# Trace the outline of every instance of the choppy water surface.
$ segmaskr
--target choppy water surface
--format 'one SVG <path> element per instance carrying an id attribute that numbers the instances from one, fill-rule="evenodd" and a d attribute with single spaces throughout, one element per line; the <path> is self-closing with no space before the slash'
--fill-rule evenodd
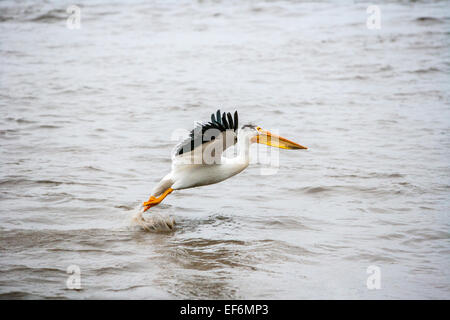
<path id="1" fill-rule="evenodd" d="M 0 205 L 0 293 L 2 298 L 346 298 L 449 298 L 450 84 L 450 7 L 447 2 L 403 3 L 381 2 L 381 30 L 367 30 L 367 3 L 242 2 L 81 2 L 81 30 L 66 28 L 68 2 L 6 1 L 0 3 Z M 147 198 L 154 185 L 169 169 L 173 130 L 192 127 L 195 120 L 206 120 L 218 106 L 225 111 L 239 109 L 241 122 L 252 122 L 311 148 L 305 152 L 280 150 L 280 166 L 276 175 L 260 175 L 261 164 L 256 164 L 236 177 L 216 185 L 174 193 L 152 212 L 174 217 L 178 224 L 173 232 L 148 233 L 130 225 L 130 219 L 139 203 Z M 78 265 L 81 270 L 82 291 L 66 289 L 67 266 Z M 381 271 L 381 290 L 367 290 L 367 267 L 376 265 Z"/>

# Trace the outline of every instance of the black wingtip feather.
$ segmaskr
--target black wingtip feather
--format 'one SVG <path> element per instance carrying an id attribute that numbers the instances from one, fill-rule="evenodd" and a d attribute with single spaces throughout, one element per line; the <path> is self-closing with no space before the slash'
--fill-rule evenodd
<path id="1" fill-rule="evenodd" d="M 220 110 L 221 109 L 217 110 L 216 115 L 216 123 L 217 121 L 220 125 L 221 121 L 221 115 Z"/>
<path id="2" fill-rule="evenodd" d="M 222 116 L 222 122 L 225 128 L 229 128 L 229 127 L 226 117 L 226 113 L 224 112 Z"/>
<path id="3" fill-rule="evenodd" d="M 238 130 L 239 125 L 238 118 L 238 114 L 236 110 L 234 113 L 234 118 L 233 116 L 230 112 L 221 114 L 220 109 L 215 113 L 211 114 L 211 121 L 209 124 L 216 126 L 217 126 L 217 128 L 223 131 L 229 129 L 236 131 Z"/>
<path id="4" fill-rule="evenodd" d="M 229 126 L 230 129 L 234 130 L 234 129 L 233 119 L 231 113 L 228 112 L 227 114 L 227 118 Z"/>
<path id="5" fill-rule="evenodd" d="M 205 138 L 204 134 L 207 130 L 212 129 L 216 129 L 224 133 L 227 130 L 233 130 L 237 133 L 239 123 L 238 122 L 238 114 L 236 110 L 234 113 L 234 120 L 231 113 L 226 113 L 224 112 L 221 116 L 220 108 L 216 113 L 211 114 L 211 122 L 204 124 L 199 128 L 195 129 L 190 132 L 190 141 L 188 141 L 179 147 L 176 154 L 180 155 L 186 152 L 193 150 L 198 144 L 202 144 L 215 139 L 215 136 Z"/>

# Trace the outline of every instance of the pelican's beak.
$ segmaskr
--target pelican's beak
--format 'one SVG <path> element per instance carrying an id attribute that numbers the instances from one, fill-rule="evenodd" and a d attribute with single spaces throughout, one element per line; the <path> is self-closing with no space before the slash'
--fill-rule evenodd
<path id="1" fill-rule="evenodd" d="M 257 127 L 259 134 L 252 139 L 253 143 L 254 142 L 284 149 L 307 149 L 307 147 L 301 145 L 291 141 L 287 139 L 272 133 L 259 127 Z"/>

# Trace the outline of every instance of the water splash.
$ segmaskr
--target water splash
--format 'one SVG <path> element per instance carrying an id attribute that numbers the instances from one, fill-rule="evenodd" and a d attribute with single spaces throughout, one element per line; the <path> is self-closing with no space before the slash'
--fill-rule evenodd
<path id="1" fill-rule="evenodd" d="M 141 206 L 135 209 L 139 210 L 135 213 L 134 213 L 131 220 L 131 224 L 140 227 L 146 231 L 172 231 L 175 225 L 175 221 L 173 217 L 169 216 L 164 216 L 154 212 L 150 213 L 144 213 L 144 207 Z"/>

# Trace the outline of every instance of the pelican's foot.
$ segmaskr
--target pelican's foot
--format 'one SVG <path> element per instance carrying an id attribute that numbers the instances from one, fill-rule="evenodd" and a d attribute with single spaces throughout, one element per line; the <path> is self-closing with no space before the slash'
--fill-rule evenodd
<path id="1" fill-rule="evenodd" d="M 166 190 L 157 198 L 153 196 L 150 196 L 149 200 L 145 202 L 142 204 L 145 208 L 143 212 L 147 211 L 150 208 L 157 205 L 169 194 L 174 190 L 171 188 L 169 188 Z"/>
<path id="2" fill-rule="evenodd" d="M 144 206 L 148 206 L 153 203 L 155 202 L 156 198 L 154 196 L 150 196 L 149 200 L 145 202 L 144 201 L 142 205 Z"/>
<path id="3" fill-rule="evenodd" d="M 152 207 L 156 206 L 158 204 L 156 203 L 151 203 L 149 204 L 144 204 L 141 206 L 145 207 L 143 212 L 144 212 L 146 211 Z M 148 202 L 143 202 L 146 203 Z"/>
<path id="4" fill-rule="evenodd" d="M 156 205 L 160 203 L 156 197 L 152 196 L 151 196 L 148 201 L 144 202 L 143 202 L 142 206 L 145 207 L 143 212 L 147 211 L 147 210 Z"/>
<path id="5" fill-rule="evenodd" d="M 141 205 L 145 206 L 149 206 L 155 203 L 155 201 L 146 201 L 148 202 L 143 202 L 143 204 Z"/>

